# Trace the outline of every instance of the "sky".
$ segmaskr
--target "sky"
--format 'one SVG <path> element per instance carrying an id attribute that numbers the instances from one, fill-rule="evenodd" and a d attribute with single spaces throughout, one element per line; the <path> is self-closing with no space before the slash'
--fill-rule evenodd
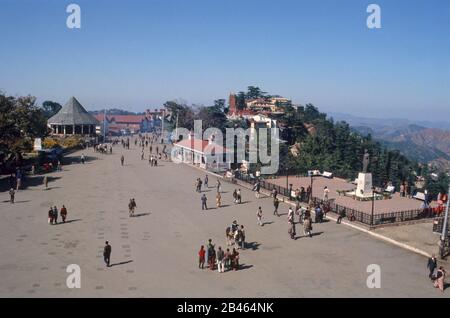
<path id="1" fill-rule="evenodd" d="M 416 120 L 441 120 L 450 117 L 450 1 L 445 0 L 221 0 L 72 0 L 0 0 L 0 90 L 9 95 L 34 95 L 40 103 L 49 99 L 63 104 L 73 95 L 89 110 L 115 107 L 136 111 L 158 108 L 167 100 L 181 99 L 193 104 L 211 105 L 215 99 L 228 98 L 229 93 L 244 90 L 250 85 L 258 86 L 264 91 L 285 96 L 300 104 L 312 103 L 325 112 L 338 112 L 378 118 L 395 117 Z M 81 7 L 81 29 L 69 29 L 65 23 L 69 14 L 65 10 L 71 2 Z M 368 29 L 367 24 L 367 5 L 377 3 L 381 9 L 381 29 Z"/>

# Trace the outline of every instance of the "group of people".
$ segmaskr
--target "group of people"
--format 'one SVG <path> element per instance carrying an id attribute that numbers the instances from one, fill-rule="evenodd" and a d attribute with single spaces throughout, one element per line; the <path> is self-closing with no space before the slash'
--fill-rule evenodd
<path id="1" fill-rule="evenodd" d="M 93 146 L 94 152 L 103 153 L 101 154 L 105 154 L 109 153 L 112 154 L 112 143 L 111 145 L 105 144 L 97 144 Z"/>
<path id="2" fill-rule="evenodd" d="M 223 273 L 229 270 L 235 270 L 235 271 L 239 269 L 239 252 L 234 247 L 231 252 L 228 247 L 225 252 L 219 245 L 217 252 L 214 245 L 211 239 L 209 239 L 206 248 L 202 245 L 198 253 L 199 260 L 198 265 L 199 269 L 205 269 L 205 260 L 207 263 L 207 267 L 211 270 L 215 270 L 217 265 L 218 273 Z"/>
<path id="3" fill-rule="evenodd" d="M 62 223 L 65 223 L 66 222 L 67 214 L 67 209 L 64 204 L 59 212 L 59 214 L 56 206 L 50 207 L 48 213 L 48 224 L 49 224 L 53 225 L 58 224 L 58 213 L 61 217 L 62 221 Z"/>
<path id="4" fill-rule="evenodd" d="M 236 246 L 237 249 L 242 248 L 240 249 L 245 249 L 245 234 L 244 227 L 243 225 L 239 225 L 235 219 L 230 226 L 225 229 L 226 242 L 227 246 Z"/>

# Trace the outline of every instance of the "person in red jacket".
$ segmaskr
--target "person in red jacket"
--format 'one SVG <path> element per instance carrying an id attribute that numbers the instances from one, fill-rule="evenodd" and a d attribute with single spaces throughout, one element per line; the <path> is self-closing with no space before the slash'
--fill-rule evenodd
<path id="1" fill-rule="evenodd" d="M 205 257 L 205 250 L 203 245 L 202 245 L 198 253 L 199 259 L 199 268 L 204 269 Z"/>

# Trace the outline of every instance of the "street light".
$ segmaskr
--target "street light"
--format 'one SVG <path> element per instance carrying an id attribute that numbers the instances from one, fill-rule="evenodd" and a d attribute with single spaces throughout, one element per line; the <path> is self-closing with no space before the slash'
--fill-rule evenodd
<path id="1" fill-rule="evenodd" d="M 374 210 L 375 194 L 375 187 L 372 187 L 372 202 L 371 217 L 370 224 L 372 228 L 374 221 Z"/>

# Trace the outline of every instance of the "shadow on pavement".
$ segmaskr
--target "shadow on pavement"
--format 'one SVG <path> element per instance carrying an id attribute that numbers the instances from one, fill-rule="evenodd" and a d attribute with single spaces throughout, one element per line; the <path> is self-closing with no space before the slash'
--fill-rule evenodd
<path id="1" fill-rule="evenodd" d="M 128 260 L 130 261 L 126 261 L 118 263 L 111 264 L 110 267 L 123 265 L 133 262 L 133 260 Z"/>

